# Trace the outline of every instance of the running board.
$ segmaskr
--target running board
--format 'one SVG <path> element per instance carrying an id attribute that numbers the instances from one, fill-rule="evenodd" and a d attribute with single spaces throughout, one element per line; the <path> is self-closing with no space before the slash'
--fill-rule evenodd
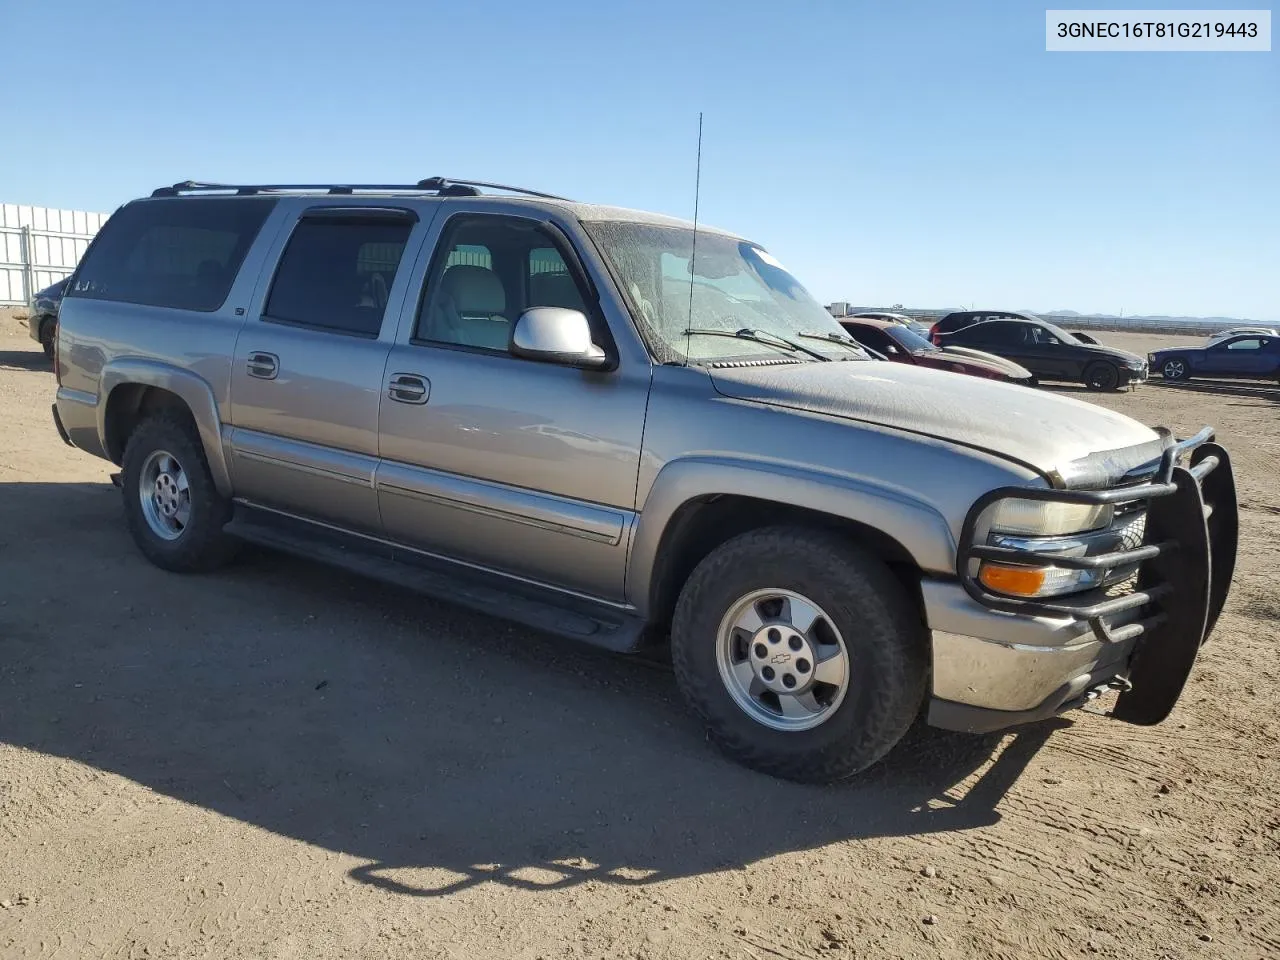
<path id="1" fill-rule="evenodd" d="M 619 609 L 459 565 L 380 540 L 345 533 L 326 526 L 237 503 L 233 518 L 223 530 L 232 536 L 263 547 L 320 562 L 362 576 L 405 588 L 441 601 L 522 624 L 527 627 L 623 653 L 636 652 L 642 645 L 646 621 Z"/>

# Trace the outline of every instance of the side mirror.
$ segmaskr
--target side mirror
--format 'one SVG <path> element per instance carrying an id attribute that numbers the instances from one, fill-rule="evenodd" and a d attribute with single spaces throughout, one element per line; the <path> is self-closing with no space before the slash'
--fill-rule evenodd
<path id="1" fill-rule="evenodd" d="M 586 369 L 603 369 L 609 365 L 609 360 L 604 350 L 594 344 L 588 319 L 582 312 L 565 308 L 542 306 L 530 308 L 519 316 L 512 328 L 509 344 L 509 352 L 522 358 Z"/>

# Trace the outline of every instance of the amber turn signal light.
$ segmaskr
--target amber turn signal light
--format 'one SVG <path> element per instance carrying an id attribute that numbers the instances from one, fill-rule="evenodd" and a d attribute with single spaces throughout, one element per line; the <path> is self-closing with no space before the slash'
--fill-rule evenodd
<path id="1" fill-rule="evenodd" d="M 1000 564 L 987 562 L 982 565 L 979 575 L 979 580 L 984 586 L 993 591 L 1010 595 L 1029 597 L 1037 596 L 1044 586 L 1046 578 L 1046 569 L 1041 567 L 1032 567 Z"/>

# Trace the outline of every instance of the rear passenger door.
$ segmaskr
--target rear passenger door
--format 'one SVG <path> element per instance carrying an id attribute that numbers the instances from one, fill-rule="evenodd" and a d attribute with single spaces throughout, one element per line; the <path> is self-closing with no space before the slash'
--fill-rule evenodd
<path id="1" fill-rule="evenodd" d="M 411 261 L 426 229 L 412 208 L 301 203 L 298 217 L 284 228 L 264 270 L 236 346 L 231 386 L 231 426 L 227 442 L 236 494 L 260 505 L 370 533 L 381 533 L 374 479 L 378 458 L 378 414 L 385 367 L 407 283 L 400 264 Z"/>

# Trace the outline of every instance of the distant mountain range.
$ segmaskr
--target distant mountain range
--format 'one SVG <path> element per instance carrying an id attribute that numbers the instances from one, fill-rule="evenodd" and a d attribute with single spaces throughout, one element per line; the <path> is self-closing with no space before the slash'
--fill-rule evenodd
<path id="1" fill-rule="evenodd" d="M 1242 318 L 1215 316 L 1204 317 L 1195 316 L 1141 315 L 1133 314 L 1125 316 L 1117 314 L 1100 313 L 1096 314 L 1083 314 L 1073 310 L 1061 309 L 1063 310 L 1039 311 L 1031 310 L 1018 312 L 1029 312 L 1043 316 L 1066 317 L 1083 317 L 1104 320 L 1130 320 L 1137 319 L 1165 323 L 1223 324 L 1248 325 L 1253 322 Z"/>

